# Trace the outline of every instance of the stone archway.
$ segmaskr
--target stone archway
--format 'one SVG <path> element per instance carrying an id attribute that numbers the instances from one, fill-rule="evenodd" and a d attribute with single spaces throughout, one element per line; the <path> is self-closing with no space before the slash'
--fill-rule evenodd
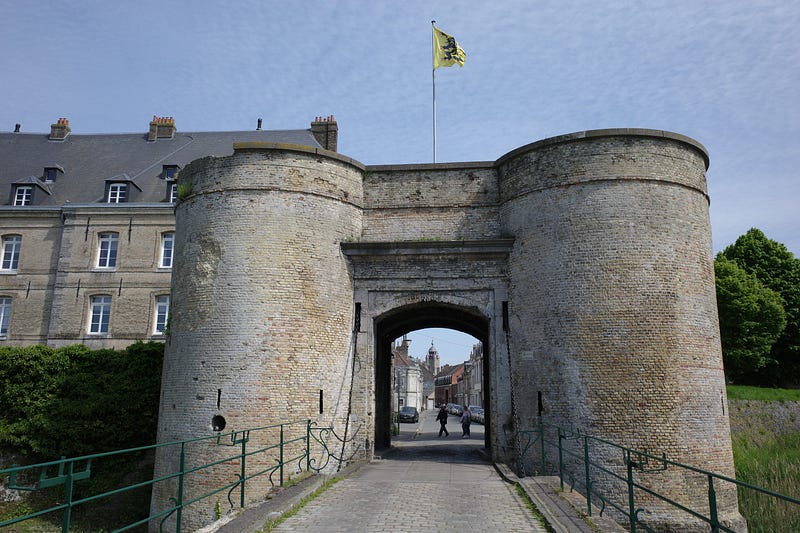
<path id="1" fill-rule="evenodd" d="M 387 448 L 391 443 L 390 396 L 391 347 L 393 341 L 404 334 L 419 329 L 430 327 L 439 327 L 457 330 L 473 336 L 484 345 L 484 353 L 482 375 L 485 394 L 485 408 L 487 419 L 491 419 L 492 403 L 488 398 L 489 384 L 491 380 L 491 366 L 489 362 L 492 356 L 489 344 L 490 319 L 475 310 L 436 302 L 423 302 L 399 307 L 374 319 L 375 359 L 375 449 Z M 484 443 L 487 449 L 491 449 L 491 432 L 490 425 L 486 425 Z"/>
<path id="2" fill-rule="evenodd" d="M 482 241 L 421 241 L 393 243 L 341 243 L 342 250 L 349 260 L 354 287 L 354 300 L 361 313 L 357 350 L 361 362 L 367 362 L 368 370 L 362 374 L 364 396 L 363 401 L 371 415 L 373 442 L 378 450 L 391 444 L 390 373 L 391 341 L 407 332 L 427 327 L 444 327 L 468 333 L 482 342 L 484 351 L 483 382 L 484 405 L 488 407 L 485 444 L 496 460 L 508 460 L 509 444 L 498 428 L 508 423 L 511 389 L 506 335 L 507 281 L 505 266 L 514 239 L 493 239 Z"/>

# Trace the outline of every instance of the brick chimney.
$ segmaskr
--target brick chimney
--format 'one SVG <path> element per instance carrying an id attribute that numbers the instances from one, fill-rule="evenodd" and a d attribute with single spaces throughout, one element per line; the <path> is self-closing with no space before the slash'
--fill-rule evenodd
<path id="1" fill-rule="evenodd" d="M 316 117 L 314 121 L 311 124 L 311 131 L 317 141 L 324 149 L 337 152 L 338 126 L 332 114 L 327 117 Z"/>
<path id="2" fill-rule="evenodd" d="M 51 132 L 48 140 L 53 140 L 62 141 L 70 134 L 71 130 L 69 124 L 69 120 L 66 118 L 59 118 L 55 124 L 51 124 Z"/>
<path id="3" fill-rule="evenodd" d="M 149 125 L 148 141 L 156 141 L 157 139 L 168 138 L 172 138 L 176 131 L 175 121 L 173 117 L 159 117 L 154 115 L 152 120 Z"/>

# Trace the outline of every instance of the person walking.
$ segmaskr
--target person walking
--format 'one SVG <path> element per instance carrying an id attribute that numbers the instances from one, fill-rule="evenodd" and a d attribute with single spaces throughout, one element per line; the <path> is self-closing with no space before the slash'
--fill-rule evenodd
<path id="1" fill-rule="evenodd" d="M 446 426 L 448 417 L 448 413 L 444 404 L 441 407 L 436 419 L 436 420 L 440 422 L 440 428 L 438 436 L 440 439 L 443 433 L 445 434 L 445 438 L 449 436 L 449 432 L 447 430 Z"/>
<path id="2" fill-rule="evenodd" d="M 465 405 L 464 408 L 463 413 L 461 417 L 462 433 L 462 438 L 470 438 L 470 434 L 471 414 L 469 410 L 468 411 L 468 406 Z"/>

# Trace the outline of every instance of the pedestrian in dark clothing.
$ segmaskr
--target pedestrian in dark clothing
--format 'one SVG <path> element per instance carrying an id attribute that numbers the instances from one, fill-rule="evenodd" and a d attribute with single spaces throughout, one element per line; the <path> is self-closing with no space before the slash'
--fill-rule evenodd
<path id="1" fill-rule="evenodd" d="M 440 410 L 437 416 L 436 420 L 440 422 L 440 428 L 438 436 L 441 438 L 443 432 L 447 438 L 450 435 L 446 428 L 447 421 L 448 417 L 448 413 L 444 404 L 440 409 Z"/>
<path id="2" fill-rule="evenodd" d="M 463 413 L 461 417 L 462 433 L 462 438 L 469 438 L 470 434 L 471 414 L 466 405 L 464 407 Z"/>

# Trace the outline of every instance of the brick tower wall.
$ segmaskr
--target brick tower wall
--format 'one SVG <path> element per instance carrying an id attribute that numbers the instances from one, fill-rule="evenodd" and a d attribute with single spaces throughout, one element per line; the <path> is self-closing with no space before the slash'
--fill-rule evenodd
<path id="1" fill-rule="evenodd" d="M 511 336 L 517 406 L 522 427 L 533 427 L 538 415 L 538 392 L 542 392 L 544 422 L 578 428 L 630 447 L 666 454 L 670 459 L 731 476 L 734 474 L 716 305 L 712 250 L 705 173 L 707 158 L 704 148 L 688 138 L 662 132 L 615 130 L 590 132 L 541 141 L 512 152 L 498 162 L 501 196 L 501 217 L 504 230 L 516 239 L 509 261 Z M 707 481 L 672 470 L 649 477 L 674 499 L 707 508 Z M 694 527 L 687 516 L 664 510 L 647 516 L 650 522 L 689 531 Z M 732 486 L 718 492 L 723 517 L 734 522 L 740 519 Z M 616 458 L 608 456 L 609 467 Z"/>
<path id="2" fill-rule="evenodd" d="M 707 153 L 697 142 L 679 135 L 651 130 L 600 130 L 548 139 L 517 149 L 493 163 L 365 167 L 335 153 L 290 145 L 240 144 L 231 157 L 201 159 L 181 170 L 170 333 L 166 348 L 158 439 L 165 442 L 209 435 L 213 416 L 225 416 L 228 431 L 308 418 L 343 431 L 352 381 L 354 411 L 350 420 L 368 440 L 373 437 L 376 402 L 372 360 L 375 343 L 370 319 L 421 295 L 441 303 L 463 301 L 463 290 L 482 290 L 494 297 L 485 314 L 492 327 L 488 349 L 493 358 L 487 397 L 494 414 L 490 422 L 496 448 L 509 428 L 535 428 L 541 392 L 544 422 L 581 429 L 632 448 L 667 454 L 669 459 L 732 476 L 733 465 L 716 306 L 706 183 Z M 643 476 L 673 499 L 704 512 L 708 481 L 672 470 Z M 492 259 L 502 261 L 482 278 L 480 263 L 464 252 L 452 253 L 452 244 L 503 238 L 511 249 Z M 643 501 L 652 512 L 646 517 L 655 529 L 691 531 L 697 524 L 673 510 Z M 187 482 L 185 500 L 235 479 L 235 472 L 222 468 Z M 360 375 L 350 376 L 354 302 L 363 304 Z M 740 525 L 735 489 L 717 487 L 721 519 Z M 184 511 L 191 528 L 213 520 L 213 501 L 207 500 Z M 430 247 L 440 240 L 442 249 L 424 257 L 438 261 L 436 275 L 401 250 Z M 154 489 L 153 507 L 157 512 L 175 493 L 174 484 L 164 483 Z M 176 469 L 177 457 L 161 451 L 156 463 L 156 476 Z M 381 247 L 362 246 L 374 242 L 418 241 L 387 257 Z M 348 264 L 341 243 L 360 243 L 366 256 Z M 207 462 L 220 455 L 220 447 L 206 446 L 187 458 Z M 620 469 L 619 450 L 600 456 L 608 469 Z M 509 344 L 500 328 L 503 301 L 508 300 Z M 524 468 L 531 474 L 537 461 L 535 455 Z M 248 492 L 254 500 L 264 494 L 257 488 Z M 319 414 L 319 391 L 324 397 L 324 411 Z M 511 418 L 512 397 L 518 416 Z M 595 489 L 620 490 L 611 484 Z"/>
<path id="3" fill-rule="evenodd" d="M 176 209 L 176 241 L 169 339 L 165 352 L 158 443 L 211 435 L 211 419 L 218 414 L 226 419 L 225 432 L 308 418 L 322 426 L 334 426 L 342 436 L 348 411 L 350 368 L 348 361 L 353 327 L 353 291 L 346 261 L 340 251 L 339 242 L 356 239 L 361 234 L 362 169 L 334 153 L 300 147 L 261 143 L 236 145 L 232 157 L 199 159 L 182 170 L 179 180 L 182 198 Z M 238 465 L 224 465 L 198 476 L 187 476 L 184 501 L 236 479 Z M 210 497 L 183 511 L 184 526 L 193 529 L 213 521 L 215 499 Z M 207 443 L 187 449 L 187 464 L 210 461 L 231 452 L 232 448 Z M 157 459 L 156 476 L 178 466 L 174 450 L 161 452 Z M 248 482 L 249 499 L 261 499 L 270 485 L 267 475 Z M 163 483 L 154 489 L 154 509 L 162 508 L 176 488 Z M 251 433 L 249 447 L 277 443 L 277 429 L 262 436 Z M 249 468 L 258 469 L 255 457 L 248 460 Z M 320 414 L 320 390 L 324 398 Z M 365 413 L 354 413 L 363 421 Z"/>

